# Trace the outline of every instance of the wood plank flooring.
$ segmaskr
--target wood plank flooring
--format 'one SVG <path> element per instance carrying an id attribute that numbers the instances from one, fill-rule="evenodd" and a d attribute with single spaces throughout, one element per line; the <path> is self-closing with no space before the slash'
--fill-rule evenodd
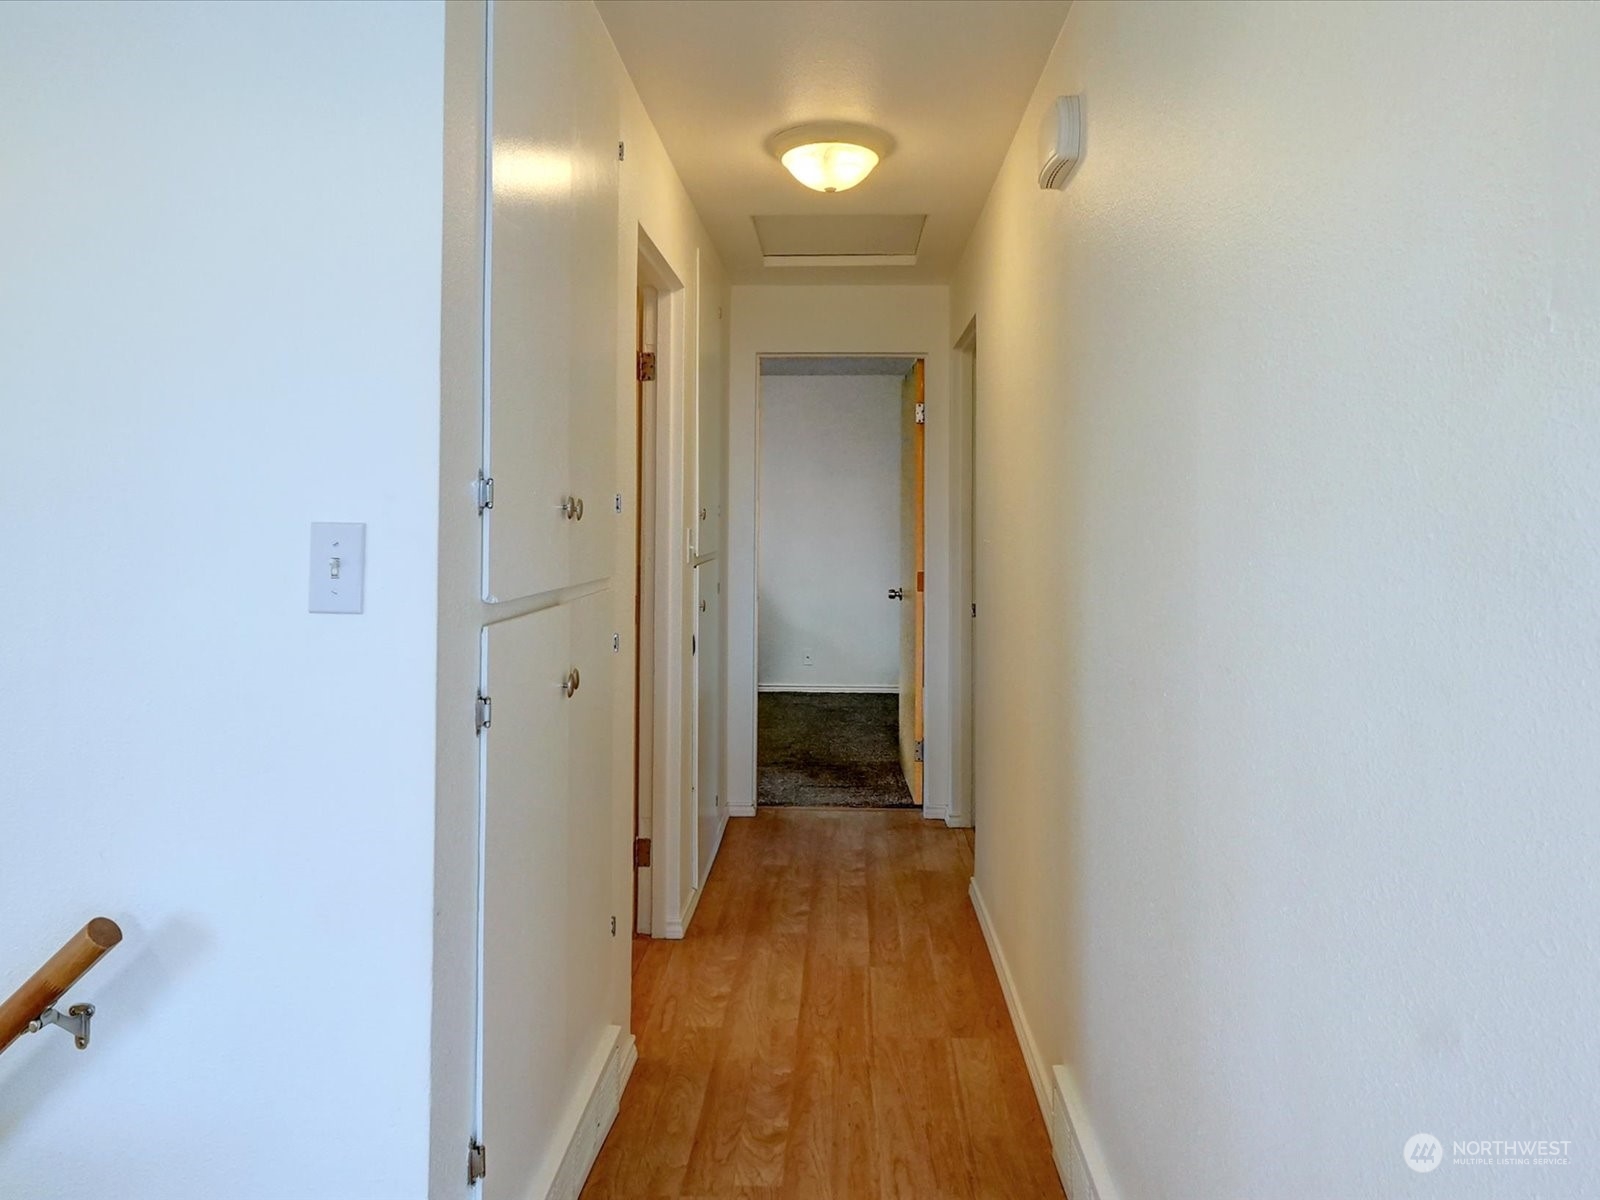
<path id="1" fill-rule="evenodd" d="M 582 1197 L 697 1200 L 1062 1199 L 1047 1135 L 967 891 L 972 868 L 972 836 L 904 811 L 763 809 L 756 818 L 732 821 L 689 934 L 683 941 L 646 941 L 636 946 L 633 1017 L 641 1057 Z"/>

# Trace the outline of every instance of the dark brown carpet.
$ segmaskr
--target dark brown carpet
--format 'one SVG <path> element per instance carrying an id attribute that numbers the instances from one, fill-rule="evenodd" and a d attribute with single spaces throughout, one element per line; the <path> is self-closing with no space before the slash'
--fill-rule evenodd
<path id="1" fill-rule="evenodd" d="M 895 808 L 915 807 L 899 759 L 897 694 L 768 692 L 758 697 L 758 801 L 759 805 Z"/>

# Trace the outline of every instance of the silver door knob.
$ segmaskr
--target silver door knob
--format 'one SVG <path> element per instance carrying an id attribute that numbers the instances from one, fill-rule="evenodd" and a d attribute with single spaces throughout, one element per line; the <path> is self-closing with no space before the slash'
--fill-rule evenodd
<path id="1" fill-rule="evenodd" d="M 563 682 L 563 692 L 566 697 L 571 698 L 579 689 L 581 682 L 581 677 L 578 669 L 574 667 L 568 673 Z"/>
<path id="2" fill-rule="evenodd" d="M 893 588 L 888 591 L 888 598 L 892 600 L 903 601 L 905 594 L 903 588 Z"/>

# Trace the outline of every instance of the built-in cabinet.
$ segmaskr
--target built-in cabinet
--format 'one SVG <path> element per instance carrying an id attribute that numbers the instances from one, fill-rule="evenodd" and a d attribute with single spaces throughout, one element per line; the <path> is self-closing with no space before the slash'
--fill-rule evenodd
<path id="1" fill-rule="evenodd" d="M 576 1131 L 574 1107 L 592 1086 L 595 1056 L 615 1035 L 609 965 L 628 926 L 614 927 L 613 879 L 621 868 L 613 820 L 614 699 L 620 640 L 612 588 L 622 499 L 617 479 L 618 282 L 617 261 L 619 102 L 603 32 L 589 5 L 500 1 L 490 6 L 485 306 L 486 310 L 482 594 L 486 602 L 480 711 L 482 784 L 479 1077 L 482 1137 L 492 1166 L 482 1181 L 484 1200 L 518 1200 L 547 1195 Z"/>
<path id="2" fill-rule="evenodd" d="M 484 276 L 484 437 L 479 502 L 482 516 L 481 897 L 479 940 L 479 1132 L 491 1166 L 481 1183 L 485 1200 L 575 1195 L 606 1087 L 620 1085 L 619 972 L 626 971 L 628 839 L 616 786 L 621 718 L 616 705 L 631 685 L 616 669 L 635 650 L 625 591 L 632 585 L 633 469 L 622 471 L 617 414 L 628 401 L 619 389 L 632 348 L 619 337 L 633 296 L 617 260 L 645 221 L 620 221 L 623 161 L 620 98 L 627 81 L 593 5 L 568 1 L 492 0 L 489 10 Z M 692 282 L 682 313 L 691 324 L 663 356 L 675 379 L 696 385 L 661 390 L 686 407 L 663 419 L 683 435 L 655 475 L 683 491 L 657 496 L 658 562 L 674 564 L 659 583 L 655 618 L 684 623 L 659 642 L 670 660 L 658 675 L 684 687 L 670 702 L 674 742 L 655 834 L 670 842 L 672 893 L 657 931 L 680 934 L 726 821 L 722 767 L 724 603 L 720 560 L 725 464 L 726 291 L 705 295 L 701 264 L 678 245 L 672 274 Z M 698 359 L 675 360 L 686 346 Z"/>

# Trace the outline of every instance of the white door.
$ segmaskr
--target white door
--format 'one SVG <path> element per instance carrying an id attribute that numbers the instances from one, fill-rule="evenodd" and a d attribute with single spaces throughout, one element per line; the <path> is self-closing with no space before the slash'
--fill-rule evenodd
<path id="1" fill-rule="evenodd" d="M 503 3 L 493 6 L 489 127 L 491 136 L 485 471 L 495 479 L 494 507 L 485 514 L 485 599 L 504 600 L 541 593 L 567 584 L 572 519 L 563 507 L 570 497 L 568 399 L 571 381 L 567 307 L 560 299 L 570 294 L 573 271 L 570 143 L 573 120 L 572 66 L 562 5 Z"/>
<path id="2" fill-rule="evenodd" d="M 618 331 L 615 314 L 618 104 L 605 74 L 587 61 L 597 50 L 593 14 L 574 4 L 501 3 L 493 6 L 489 119 L 491 138 L 488 285 L 485 473 L 494 480 L 493 505 L 485 514 L 484 598 L 501 602 L 605 578 L 610 574 L 615 511 L 615 422 Z"/>
<path id="3" fill-rule="evenodd" d="M 616 305 L 618 297 L 618 209 L 620 110 L 609 64 L 610 43 L 597 15 L 587 6 L 576 6 L 575 19 L 589 23 L 579 42 L 579 66 L 573 86 L 576 100 L 572 147 L 572 181 L 574 273 L 568 339 L 572 356 L 570 398 L 571 493 L 584 501 L 584 517 L 570 524 L 573 539 L 568 582 L 575 584 L 606 578 L 612 573 L 617 523 L 614 500 L 618 487 L 616 427 L 619 365 L 628 352 L 620 341 Z M 600 63 L 591 62 L 584 56 L 596 54 L 595 35 L 604 41 L 598 48 Z"/>
<path id="4" fill-rule="evenodd" d="M 611 944 L 608 899 L 611 876 L 606 843 L 610 828 L 610 691 L 613 668 L 609 626 L 610 593 L 602 591 L 577 601 L 490 626 L 485 633 L 485 682 L 492 701 L 491 723 L 483 732 L 484 803 L 480 1023 L 481 1136 L 491 1159 L 483 1190 L 486 1200 L 518 1200 L 545 1193 L 559 1165 L 561 1119 L 585 1084 L 584 1073 L 607 1031 L 606 965 Z"/>

